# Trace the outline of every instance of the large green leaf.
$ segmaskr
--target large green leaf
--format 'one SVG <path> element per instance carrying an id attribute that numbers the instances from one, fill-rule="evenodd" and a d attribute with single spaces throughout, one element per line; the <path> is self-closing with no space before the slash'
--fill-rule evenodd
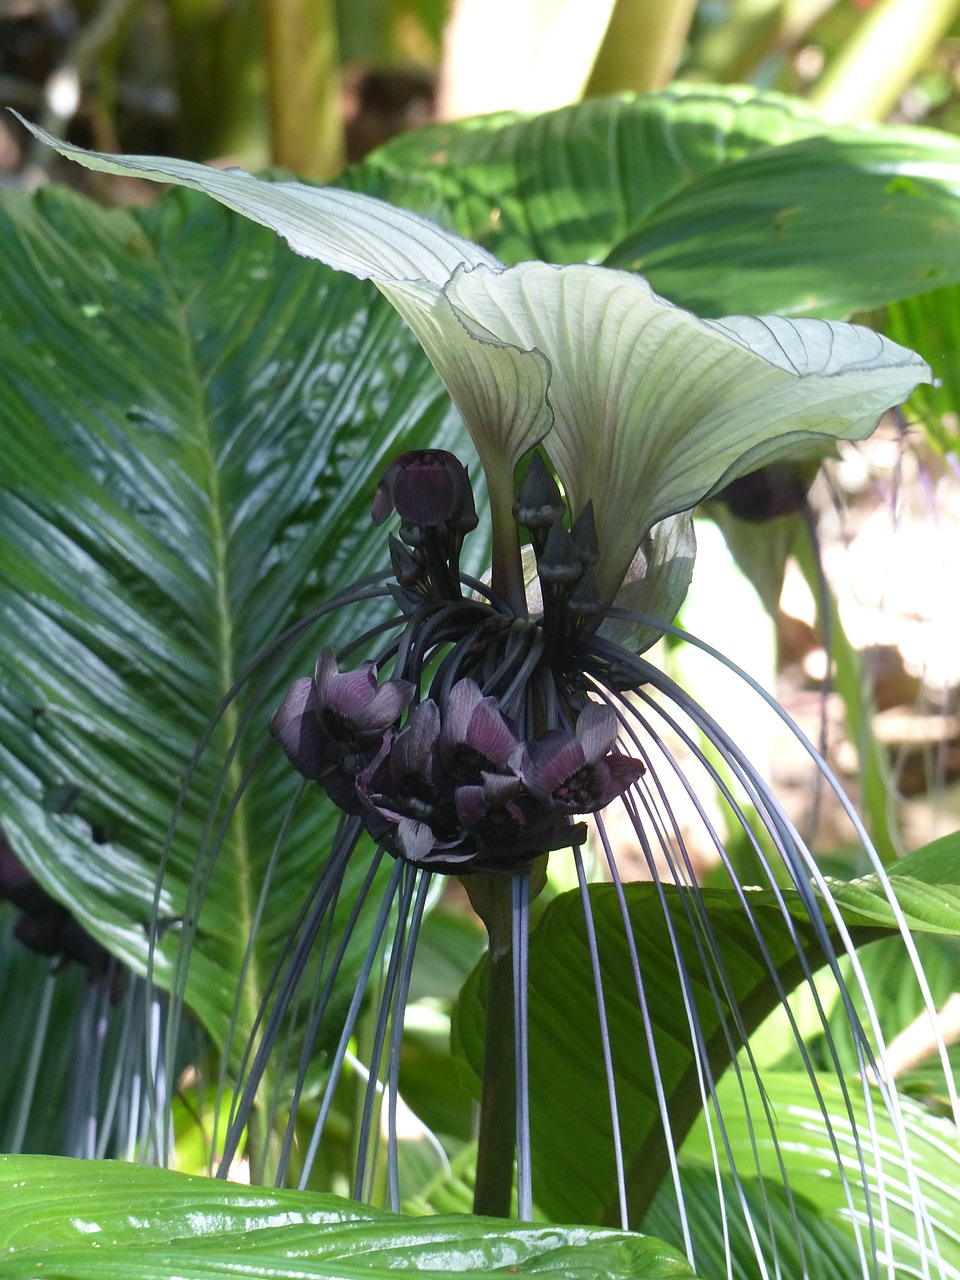
<path id="1" fill-rule="evenodd" d="M 530 119 L 500 116 L 431 128 L 389 144 L 346 177 L 351 184 L 444 221 L 511 263 L 536 256 L 554 262 L 598 261 L 643 272 L 660 294 L 703 315 L 748 312 L 842 316 L 960 280 L 960 146 L 955 139 L 922 129 L 833 126 L 793 99 L 749 89 L 676 85 L 660 93 L 584 103 Z"/>
<path id="2" fill-rule="evenodd" d="M 743 1033 L 750 1034 L 781 1001 L 760 950 L 756 933 L 762 937 L 785 992 L 803 979 L 803 965 L 771 891 L 748 891 L 753 926 L 737 890 L 704 889 L 701 896 L 720 962 L 706 959 L 702 924 L 683 890 L 644 883 L 624 887 L 631 928 L 634 933 L 675 1143 L 679 1143 L 701 1109 L 701 1093 L 671 933 L 685 965 L 707 1055 L 717 1078 L 729 1063 Z M 551 1218 L 607 1222 L 618 1220 L 617 1187 L 609 1109 L 584 914 L 579 892 L 570 892 L 551 903 L 530 940 L 530 1094 L 534 1199 Z M 614 886 L 594 885 L 589 892 L 599 948 L 615 1069 L 629 1204 L 639 1220 L 667 1172 L 667 1153 L 624 924 Z M 909 928 L 952 935 L 960 930 L 960 901 L 955 840 L 932 846 L 899 864 L 892 884 Z M 831 884 L 833 897 L 857 942 L 872 940 L 896 929 L 894 913 L 877 878 Z M 454 1026 L 459 1050 L 478 1078 L 482 1062 L 486 962 L 482 962 L 463 991 Z M 826 963 L 822 948 L 798 892 L 783 894 L 811 970 Z M 670 917 L 669 927 L 660 900 L 661 891 Z M 727 990 L 720 983 L 721 963 Z M 731 1009 L 739 1009 L 739 1027 Z"/>
<path id="3" fill-rule="evenodd" d="M 759 1250 L 770 1274 L 775 1274 L 774 1259 L 778 1259 L 781 1275 L 809 1280 L 847 1280 L 863 1273 L 855 1244 L 837 1223 L 826 1218 L 815 1205 L 795 1193 L 790 1198 L 774 1183 L 760 1184 L 758 1179 L 747 1177 L 735 1182 L 731 1174 L 720 1174 L 720 1184 L 724 1207 L 722 1214 L 718 1205 L 718 1179 L 715 1170 L 702 1162 L 682 1160 L 680 1173 L 698 1280 L 751 1280 L 758 1280 L 764 1274 L 756 1257 Z M 676 1202 L 671 1192 L 657 1197 L 645 1221 L 646 1228 L 677 1244 L 683 1240 L 677 1222 Z"/>
<path id="4" fill-rule="evenodd" d="M 7 194 L 0 205 L 0 335 L 4 352 L 0 406 L 0 767 L 0 819 L 14 849 L 38 879 L 116 953 L 143 971 L 155 882 L 178 789 L 207 721 L 233 682 L 284 627 L 387 558 L 367 529 L 369 502 L 385 460 L 405 447 L 463 443 L 436 378 L 401 322 L 371 288 L 294 257 L 271 235 L 199 197 L 171 194 L 144 211 L 108 213 L 69 193 L 49 190 L 32 199 Z M 223 840 L 189 970 L 187 998 L 221 1043 L 235 999 L 261 881 L 297 780 L 271 752 Z M 222 769 L 229 796 L 250 763 L 286 679 L 311 669 L 322 635 L 317 629 L 246 689 L 200 761 L 175 830 L 158 908 L 173 924 L 164 937 L 168 955 L 176 943 L 176 922 L 205 845 L 204 819 L 217 804 Z M 267 921 L 246 971 L 241 1025 L 248 1024 L 270 966 L 329 849 L 331 816 L 317 794 L 307 796 L 285 839 Z M 321 630 L 328 642 L 376 619 L 376 601 Z M 229 741 L 246 716 L 252 727 L 228 768 Z M 349 872 L 347 896 L 364 867 Z"/>
<path id="5" fill-rule="evenodd" d="M 325 1280 L 337 1277 L 387 1278 L 401 1271 L 427 1271 L 438 1278 L 464 1274 L 551 1274 L 577 1280 L 611 1277 L 617 1280 L 659 1280 L 693 1275 L 678 1253 L 657 1241 L 621 1232 L 534 1226 L 473 1217 L 402 1218 L 327 1196 L 249 1188 L 142 1167 L 49 1159 L 1 1157 L 0 1194 L 4 1207 L 0 1228 L 4 1276 L 10 1280 L 36 1276 L 75 1280 L 206 1280 L 225 1275 L 254 1275 L 272 1280 Z"/>

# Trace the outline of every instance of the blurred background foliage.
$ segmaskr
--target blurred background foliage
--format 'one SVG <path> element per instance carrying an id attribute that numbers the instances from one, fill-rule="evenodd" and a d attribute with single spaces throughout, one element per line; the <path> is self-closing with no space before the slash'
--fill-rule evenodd
<path id="1" fill-rule="evenodd" d="M 0 99 L 99 149 L 177 154 L 197 159 L 227 158 L 248 167 L 274 165 L 326 180 L 394 134 L 435 118 L 450 119 L 500 110 L 542 111 L 590 96 L 661 88 L 675 79 L 703 83 L 747 83 L 807 97 L 833 119 L 885 119 L 955 129 L 960 121 L 960 5 L 954 0 L 618 0 L 74 0 L 4 0 L 0 7 Z M 2 167 L 16 169 L 24 138 L 7 124 Z"/>

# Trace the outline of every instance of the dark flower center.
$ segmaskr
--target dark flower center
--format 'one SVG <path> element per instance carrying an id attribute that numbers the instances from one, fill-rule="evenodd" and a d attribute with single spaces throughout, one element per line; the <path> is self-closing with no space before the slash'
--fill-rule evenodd
<path id="1" fill-rule="evenodd" d="M 579 769 L 555 789 L 553 795 L 557 803 L 567 807 L 576 812 L 588 812 L 597 807 L 604 793 L 604 786 L 595 766 L 587 764 Z"/>
<path id="2" fill-rule="evenodd" d="M 435 811 L 440 799 L 439 791 L 434 784 L 420 774 L 409 771 L 400 779 L 394 792 L 394 798 L 399 808 L 409 816 L 425 821 L 429 819 Z"/>
<path id="3" fill-rule="evenodd" d="M 464 743 L 457 743 L 446 763 L 452 777 L 459 783 L 479 784 L 484 771 L 493 772 L 497 770 L 496 763 L 474 747 Z"/>

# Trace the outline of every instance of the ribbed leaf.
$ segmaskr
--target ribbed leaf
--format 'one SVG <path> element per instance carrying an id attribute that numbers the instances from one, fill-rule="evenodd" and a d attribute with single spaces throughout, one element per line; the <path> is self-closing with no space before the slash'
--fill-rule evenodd
<path id="1" fill-rule="evenodd" d="M 927 129 L 831 126 L 800 102 L 746 88 L 674 86 L 660 93 L 584 103 L 530 119 L 496 115 L 459 125 L 440 125 L 391 143 L 347 176 L 352 185 L 445 222 L 510 263 L 536 257 L 555 262 L 597 261 L 642 272 L 659 293 L 703 316 L 738 312 L 841 317 L 960 280 L 960 143 Z"/>
<path id="2" fill-rule="evenodd" d="M 0 1234 L 5 1278 L 12 1280 L 41 1275 L 62 1280 L 204 1280 L 226 1275 L 254 1275 L 272 1280 L 333 1280 L 338 1277 L 364 1277 L 385 1280 L 399 1272 L 429 1272 L 438 1279 L 465 1274 L 547 1273 L 583 1280 L 601 1276 L 622 1280 L 661 1280 L 693 1275 L 684 1261 L 669 1246 L 635 1235 L 578 1228 L 535 1227 L 471 1217 L 401 1218 L 328 1196 L 248 1188 L 141 1167 L 47 1159 L 1 1157 L 0 1192 L 4 1206 Z"/>
<path id="3" fill-rule="evenodd" d="M 728 1248 L 734 1280 L 750 1280 L 762 1274 L 757 1261 L 757 1232 L 760 1239 L 760 1251 L 773 1275 L 774 1258 L 778 1259 L 782 1276 L 807 1280 L 848 1280 L 862 1272 L 855 1244 L 837 1223 L 823 1216 L 818 1208 L 801 1196 L 787 1197 L 777 1185 L 760 1185 L 756 1178 L 741 1178 L 737 1185 L 729 1173 L 720 1177 L 725 1214 L 719 1212 L 716 1171 L 701 1162 L 683 1160 L 681 1167 L 681 1181 L 694 1251 L 698 1280 L 729 1280 Z M 647 1229 L 677 1244 L 682 1241 L 672 1192 L 658 1197 L 644 1221 Z"/>
<path id="4" fill-rule="evenodd" d="M 419 444 L 463 444 L 435 376 L 397 315 L 370 287 L 291 256 L 273 235 L 193 195 L 171 194 L 146 211 L 108 213 L 69 193 L 49 191 L 32 200 L 8 194 L 0 207 L 0 336 L 4 352 L 0 406 L 0 648 L 0 819 L 12 845 L 34 874 L 113 950 L 142 971 L 157 874 L 180 783 L 208 719 L 234 681 L 284 627 L 387 558 L 366 522 L 379 472 L 392 454 Z M 292 772 L 272 751 L 222 843 L 190 969 L 188 999 L 220 1041 L 233 1006 L 261 880 L 295 787 Z M 244 691 L 199 764 L 170 848 L 159 913 L 171 922 L 163 945 L 174 948 L 187 888 L 205 848 L 204 819 L 217 805 L 222 770 L 229 797 L 248 768 L 285 681 L 311 669 L 320 645 L 375 621 L 378 605 L 368 604 L 310 635 Z M 266 973 L 329 849 L 332 816 L 317 794 L 306 797 L 284 843 L 267 922 L 246 977 L 241 1023 L 248 1022 Z M 246 716 L 251 730 L 229 767 L 227 751 Z"/>

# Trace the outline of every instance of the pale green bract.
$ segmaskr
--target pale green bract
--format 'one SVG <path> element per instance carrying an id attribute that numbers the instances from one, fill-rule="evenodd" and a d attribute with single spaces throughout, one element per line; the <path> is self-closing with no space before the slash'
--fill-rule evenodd
<path id="1" fill-rule="evenodd" d="M 539 440 L 556 468 L 573 517 L 593 498 L 600 552 L 595 572 L 601 601 L 613 602 L 642 545 L 642 580 L 631 583 L 630 606 L 670 619 L 685 594 L 694 555 L 689 518 L 672 521 L 670 536 L 648 536 L 660 522 L 686 512 L 730 481 L 764 464 L 822 450 L 835 440 L 866 438 L 887 409 L 905 400 L 918 384 L 934 380 L 922 357 L 864 327 L 827 320 L 737 317 L 705 321 L 659 297 L 640 276 L 591 265 L 554 266 L 532 261 L 508 268 L 486 250 L 412 213 L 352 191 L 260 180 L 236 169 L 225 171 L 171 158 L 111 156 L 83 151 L 35 131 L 50 145 L 89 168 L 193 187 L 283 236 L 296 252 L 375 283 L 402 315 L 420 341 L 466 422 L 489 485 L 496 569 L 499 544 L 517 538 L 512 515 L 515 465 Z M 671 548 L 669 561 L 657 562 L 656 548 Z"/>

